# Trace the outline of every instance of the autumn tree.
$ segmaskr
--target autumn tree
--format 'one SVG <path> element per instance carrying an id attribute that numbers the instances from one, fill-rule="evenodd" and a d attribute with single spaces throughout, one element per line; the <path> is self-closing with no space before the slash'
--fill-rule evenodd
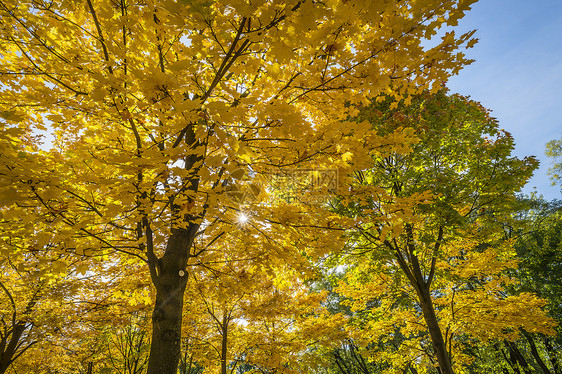
<path id="1" fill-rule="evenodd" d="M 455 25 L 474 0 L 443 1 L 439 0 L 394 2 L 357 0 L 320 2 L 311 0 L 264 1 L 148 0 L 140 2 L 101 0 L 47 2 L 42 0 L 0 1 L 2 64 L 0 77 L 2 132 L 16 148 L 2 149 L 0 184 L 3 205 L 27 199 L 22 209 L 42 208 L 50 219 L 68 227 L 56 239 L 77 254 L 115 261 L 136 261 L 147 266 L 156 293 L 148 374 L 174 374 L 178 367 L 183 296 L 189 274 L 188 261 L 199 256 L 235 224 L 238 208 L 225 197 L 230 183 L 244 172 L 255 175 L 271 168 L 294 165 L 331 154 L 336 156 L 356 122 L 341 123 L 353 109 L 351 105 L 386 90 L 399 97 L 437 86 L 468 62 L 459 48 L 473 45 L 472 33 L 458 36 L 450 31 L 434 47 L 426 48 L 422 41 L 432 38 L 442 25 Z M 36 141 L 22 145 L 17 135 L 47 131 L 54 138 L 51 149 L 40 149 Z"/>
<path id="2" fill-rule="evenodd" d="M 16 278 L 18 274 L 13 274 L 18 270 L 2 268 L 2 280 L 0 280 L 0 287 L 3 294 L 0 300 L 2 301 L 2 309 L 0 309 L 0 317 L 2 324 L 0 332 L 0 373 L 5 373 L 8 367 L 31 347 L 38 342 L 38 338 L 33 336 L 35 332 L 33 321 L 33 315 L 42 293 L 48 290 L 44 284 L 39 284 L 34 287 L 32 286 L 26 290 L 23 282 L 16 280 L 6 278 Z"/>
<path id="3" fill-rule="evenodd" d="M 355 219 L 355 230 L 346 255 L 347 274 L 338 291 L 346 297 L 352 310 L 367 319 L 356 318 L 358 331 L 354 336 L 368 343 L 370 334 L 389 338 L 401 333 L 404 338 L 400 355 L 406 360 L 398 368 L 430 358 L 443 374 L 470 362 L 470 357 L 463 355 L 464 340 L 471 339 L 485 341 L 500 336 L 512 341 L 519 328 L 548 332 L 550 322 L 541 310 L 544 302 L 529 293 L 514 296 L 506 293 L 506 287 L 513 282 L 505 272 L 517 266 L 512 242 L 507 239 L 504 228 L 512 219 L 511 214 L 514 210 L 514 193 L 520 189 L 536 167 L 534 158 L 518 159 L 512 156 L 513 138 L 506 132 L 499 129 L 497 123 L 481 105 L 458 95 L 449 95 L 443 90 L 434 95 L 425 93 L 415 98 L 409 106 L 398 105 L 391 99 L 365 107 L 357 119 L 372 122 L 374 132 L 410 139 L 410 150 L 397 141 L 393 147 L 373 149 L 371 167 L 355 172 L 348 181 L 348 194 L 343 194 L 335 210 Z M 383 353 L 383 361 L 392 362 L 392 356 Z"/>
<path id="4" fill-rule="evenodd" d="M 201 262 L 192 268 L 191 277 L 186 288 L 187 301 L 184 310 L 183 336 L 189 348 L 184 359 L 184 371 L 202 369 L 206 372 L 230 373 L 243 371 L 249 368 L 288 372 L 297 370 L 300 363 L 295 359 L 303 360 L 303 355 L 310 344 L 331 341 L 337 333 L 341 320 L 340 316 L 324 314 L 320 304 L 326 293 L 310 290 L 303 280 L 308 278 L 313 265 L 300 252 L 289 252 L 286 257 L 272 253 L 283 248 L 267 245 L 256 230 L 258 223 L 252 218 L 240 225 L 240 229 L 229 233 L 226 241 L 212 247 L 196 260 Z M 269 240 L 281 241 L 282 237 L 267 236 Z"/>
<path id="5" fill-rule="evenodd" d="M 26 361 L 33 352 L 57 341 L 67 324 L 62 315 L 72 316 L 73 312 L 70 301 L 78 299 L 77 295 L 81 292 L 83 283 L 76 278 L 76 269 L 84 264 L 78 259 L 69 260 L 62 247 L 57 252 L 56 228 L 45 222 L 35 222 L 43 213 L 39 210 L 28 215 L 26 210 L 15 205 L 0 208 L 1 223 L 0 228 L 0 373 L 4 373 L 16 362 Z"/>
<path id="6" fill-rule="evenodd" d="M 130 324 L 124 328 L 113 333 L 109 337 L 105 354 L 107 363 L 112 369 L 112 371 L 121 374 L 139 374 L 145 372 L 148 359 L 148 352 L 150 343 L 147 329 L 149 325 L 142 318 L 136 317 L 130 321 Z"/>
<path id="7" fill-rule="evenodd" d="M 471 345 L 470 352 L 476 359 L 469 366 L 470 372 L 535 373 L 552 374 L 560 372 L 560 302 L 559 272 L 555 270 L 560 264 L 559 242 L 560 230 L 560 205 L 558 201 L 547 202 L 533 196 L 518 198 L 519 207 L 515 221 L 506 226 L 506 234 L 515 239 L 514 246 L 517 252 L 518 267 L 508 271 L 515 281 L 506 288 L 505 292 L 511 295 L 516 295 L 521 292 L 532 292 L 546 300 L 546 312 L 557 322 L 556 335 L 548 335 L 538 332 L 530 332 L 521 328 L 518 339 L 510 341 L 501 336 L 496 339 Z"/>

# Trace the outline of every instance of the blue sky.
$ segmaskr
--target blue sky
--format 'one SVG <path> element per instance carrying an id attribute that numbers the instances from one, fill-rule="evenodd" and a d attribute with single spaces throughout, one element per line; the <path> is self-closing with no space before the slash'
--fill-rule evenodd
<path id="1" fill-rule="evenodd" d="M 562 137 L 562 0 L 483 0 L 473 5 L 472 9 L 459 24 L 459 31 L 477 29 L 476 36 L 479 40 L 475 47 L 467 51 L 467 55 L 476 61 L 450 80 L 448 85 L 451 91 L 470 96 L 492 110 L 492 115 L 499 120 L 500 127 L 508 131 L 514 136 L 517 156 L 534 155 L 541 161 L 540 167 L 525 188 L 524 192 L 536 191 L 547 199 L 562 199 L 559 186 L 551 186 L 547 171 L 552 161 L 544 155 L 545 143 L 549 140 Z"/>

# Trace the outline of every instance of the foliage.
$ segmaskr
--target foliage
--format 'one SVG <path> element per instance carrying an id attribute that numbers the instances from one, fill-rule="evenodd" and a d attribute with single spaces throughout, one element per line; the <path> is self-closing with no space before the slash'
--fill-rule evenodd
<path id="1" fill-rule="evenodd" d="M 562 153 L 562 140 L 550 140 L 546 145 L 545 154 L 553 159 L 554 163 L 549 169 L 549 173 L 550 173 L 553 184 L 561 180 L 562 164 L 562 159 L 561 161 Z"/>
<path id="2" fill-rule="evenodd" d="M 520 262 L 516 275 L 519 281 L 516 288 L 517 292 L 526 292 L 531 291 L 535 292 L 547 301 L 547 309 L 550 315 L 558 321 L 562 322 L 562 230 L 562 206 L 560 201 L 553 201 L 549 203 L 539 200 L 533 200 L 530 208 L 525 213 L 524 218 L 529 221 L 529 226 L 518 237 L 515 245 Z"/>
<path id="3" fill-rule="evenodd" d="M 455 335 L 495 336 L 522 324 L 513 307 L 538 308 L 540 301 L 529 295 L 494 298 L 508 281 L 502 272 L 513 265 L 512 251 L 494 229 L 510 206 L 510 196 L 532 172 L 534 162 L 509 158 L 512 142 L 477 104 L 439 94 L 435 100 L 423 93 L 409 109 L 397 106 L 428 90 L 435 93 L 444 81 L 470 62 L 459 49 L 474 45 L 473 31 L 460 36 L 448 32 L 432 47 L 424 47 L 443 25 L 455 26 L 474 0 L 439 1 L 303 0 L 268 1 L 212 0 L 75 1 L 0 0 L 0 74 L 0 183 L 3 274 L 3 314 L 28 330 L 57 326 L 62 336 L 44 347 L 69 363 L 64 370 L 91 372 L 102 368 L 99 357 L 108 357 L 116 370 L 141 371 L 146 351 L 145 327 L 123 327 L 137 313 L 153 305 L 148 374 L 175 374 L 181 359 L 183 371 L 235 370 L 237 361 L 262 372 L 298 372 L 316 364 L 312 344 L 332 350 L 343 337 L 344 316 L 320 310 L 325 294 L 309 292 L 306 280 L 317 275 L 312 266 L 341 249 L 347 228 L 356 227 L 350 251 L 369 250 L 363 257 L 345 256 L 350 273 L 338 291 L 350 298 L 351 326 L 359 326 L 353 341 L 365 346 L 365 330 L 392 334 L 400 327 L 402 336 L 428 352 L 422 360 L 432 356 L 414 292 L 427 296 L 431 287 L 439 322 L 448 328 L 445 341 L 461 356 Z M 318 170 L 330 168 L 343 177 L 336 187 L 271 185 L 272 175 L 303 174 L 318 182 Z M 342 214 L 329 213 L 309 200 L 340 188 Z M 421 357 L 402 342 L 383 359 L 394 363 L 401 353 L 405 361 L 416 362 Z M 357 106 L 379 97 L 379 115 L 357 119 Z M 495 332 L 468 325 L 487 319 L 498 323 Z M 63 309 L 75 327 L 60 325 L 53 311 Z M 92 340 L 78 345 L 80 352 L 70 349 L 85 332 L 93 334 Z M 39 133 L 49 133 L 53 145 L 41 147 Z M 114 334 L 104 335 L 107 319 L 115 322 Z M 390 321 L 380 312 L 388 309 L 396 312 Z M 24 345 L 39 340 L 22 334 Z M 372 274 L 382 281 L 373 289 Z M 504 313 L 487 313 L 499 305 Z M 496 216 L 484 212 L 492 205 Z M 468 309 L 482 300 L 482 308 Z M 39 358 L 37 350 L 27 364 Z"/>
<path id="4" fill-rule="evenodd" d="M 45 252 L 44 273 L 35 275 L 35 281 L 54 276 L 67 279 L 83 300 L 108 307 L 103 314 L 99 309 L 88 310 L 93 324 L 85 323 L 74 331 L 104 331 L 97 323 L 109 317 L 121 324 L 149 303 L 153 308 L 148 374 L 175 374 L 180 360 L 184 295 L 191 308 L 200 297 L 221 307 L 208 308 L 210 318 L 225 317 L 223 304 L 252 294 L 244 315 L 255 320 L 245 343 L 253 348 L 251 362 L 268 370 L 287 368 L 286 358 L 296 363 L 312 338 L 320 339 L 320 332 L 333 330 L 334 320 L 312 309 L 319 295 L 307 295 L 304 279 L 315 274 L 310 266 L 341 246 L 345 218 L 328 216 L 312 204 L 290 204 L 287 199 L 267 198 L 274 188 L 256 183 L 258 176 L 269 176 L 272 170 L 334 168 L 348 169 L 374 147 L 399 148 L 400 133 L 371 134 L 371 123 L 348 120 L 357 114 L 356 106 L 385 92 L 401 100 L 429 88 L 435 92 L 448 77 L 470 62 L 459 49 L 474 45 L 473 31 L 460 36 L 449 32 L 432 47 L 424 47 L 443 25 L 455 26 L 474 0 L 439 1 L 303 0 L 270 1 L 155 0 L 87 0 L 83 1 L 0 0 L 1 71 L 0 76 L 0 187 L 2 232 L 22 240 L 18 256 L 29 257 L 36 250 Z M 217 280 L 202 271 L 217 261 L 227 263 L 238 274 L 244 271 L 278 285 L 261 292 L 232 282 L 232 269 L 216 272 Z M 248 255 L 256 260 L 249 269 L 232 263 L 230 242 L 240 238 Z M 247 185 L 255 199 L 250 207 L 240 195 L 239 185 Z M 197 319 L 194 334 L 209 331 L 207 347 L 217 338 Z M 38 133 L 49 133 L 53 145 L 41 147 Z M 91 371 L 94 361 L 84 357 L 82 366 Z M 238 218 L 243 211 L 248 222 L 243 228 Z M 509 141 L 494 148 L 501 152 L 509 147 Z M 260 306 L 271 314 L 260 314 L 254 307 Z M 312 326 L 313 316 L 325 330 Z M 243 310 L 232 302 L 227 310 Z M 24 292 L 17 304 L 29 301 Z M 291 299 L 302 300 L 294 306 L 287 305 Z M 230 292 L 234 299 L 227 301 L 224 292 Z M 330 229 L 341 226 L 335 235 Z"/>
<path id="5" fill-rule="evenodd" d="M 364 110 L 358 120 L 368 119 L 380 135 L 410 138 L 410 149 L 397 141 L 391 146 L 373 150 L 371 165 L 353 174 L 348 193 L 343 193 L 335 208 L 339 213 L 355 218 L 355 228 L 348 248 L 342 258 L 346 268 L 346 277 L 337 290 L 344 297 L 353 314 L 350 334 L 363 348 L 380 340 L 387 348 L 395 336 L 400 336 L 397 350 L 373 350 L 373 359 L 393 366 L 393 370 L 400 372 L 410 366 L 417 366 L 420 371 L 427 361 L 433 366 L 439 366 L 442 373 L 452 372 L 448 362 L 452 360 L 456 371 L 461 371 L 472 359 L 464 350 L 471 340 L 486 341 L 499 337 L 515 340 L 519 326 L 531 331 L 550 333 L 551 321 L 539 311 L 545 302 L 530 293 L 508 295 L 505 288 L 514 282 L 505 272 L 517 266 L 512 241 L 505 239 L 504 226 L 512 220 L 510 214 L 515 208 L 514 192 L 521 188 L 537 165 L 533 158 L 518 159 L 511 156 L 513 141 L 509 134 L 499 129 L 496 122 L 479 104 L 457 95 L 447 95 L 442 91 L 435 95 L 423 94 L 412 100 L 412 104 L 394 109 L 391 100 L 374 104 Z"/>
<path id="6" fill-rule="evenodd" d="M 111 334 L 107 343 L 107 348 L 105 352 L 105 360 L 108 367 L 108 372 L 123 374 L 140 374 L 145 372 L 148 359 L 149 345 L 150 347 L 148 325 L 146 319 L 137 317 L 131 320 L 128 325 L 122 329 Z"/>

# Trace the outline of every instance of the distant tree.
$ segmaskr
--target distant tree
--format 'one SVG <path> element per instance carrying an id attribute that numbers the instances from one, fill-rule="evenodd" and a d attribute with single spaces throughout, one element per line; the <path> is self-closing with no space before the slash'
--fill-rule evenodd
<path id="1" fill-rule="evenodd" d="M 148 355 L 150 347 L 149 320 L 145 317 L 133 315 L 127 325 L 116 331 L 108 332 L 107 344 L 104 355 L 107 367 L 110 367 L 112 372 L 119 374 L 138 374 L 145 373 L 148 360 Z"/>
<path id="2" fill-rule="evenodd" d="M 562 237 L 562 201 L 545 202 L 540 200 L 533 200 L 531 207 L 526 213 L 526 219 L 530 221 L 529 227 L 519 235 L 515 245 L 520 263 L 516 275 L 518 282 L 513 292 L 534 292 L 547 301 L 546 307 L 549 315 L 557 321 L 556 335 L 552 336 L 541 334 L 533 334 L 524 330 L 524 337 L 533 358 L 544 373 L 562 373 Z"/>
<path id="3" fill-rule="evenodd" d="M 551 178 L 554 185 L 562 179 L 562 139 L 557 140 L 553 140 L 549 141 L 546 145 L 545 154 L 553 159 L 553 165 L 549 169 L 549 173 L 551 176 Z"/>

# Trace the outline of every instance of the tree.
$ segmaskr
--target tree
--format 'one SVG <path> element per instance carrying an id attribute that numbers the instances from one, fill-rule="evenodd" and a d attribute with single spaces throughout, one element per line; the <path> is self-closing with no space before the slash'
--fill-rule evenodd
<path id="1" fill-rule="evenodd" d="M 469 357 L 462 354 L 463 340 L 469 338 L 483 341 L 500 336 L 512 340 L 519 327 L 548 332 L 548 318 L 540 311 L 544 302 L 531 294 L 507 295 L 505 287 L 513 282 L 505 273 L 516 266 L 515 254 L 510 241 L 505 238 L 504 226 L 512 220 L 511 213 L 516 209 L 514 193 L 520 189 L 536 167 L 534 158 L 517 159 L 511 156 L 514 141 L 509 134 L 499 129 L 497 123 L 481 105 L 458 95 L 447 95 L 444 90 L 434 95 L 424 93 L 413 100 L 410 106 L 398 106 L 391 100 L 366 107 L 357 119 L 373 123 L 373 130 L 385 138 L 395 137 L 395 148 L 388 147 L 372 150 L 372 165 L 349 176 L 347 193 L 343 192 L 335 211 L 355 218 L 355 232 L 346 257 L 348 270 L 347 280 L 338 288 L 356 313 L 362 312 L 368 322 L 357 317 L 357 326 L 363 325 L 368 334 L 396 334 L 397 327 L 409 343 L 405 345 L 401 355 L 412 362 L 420 361 L 415 356 L 424 351 L 442 373 L 453 373 L 451 356 L 455 355 L 459 366 L 468 363 Z M 520 310 L 534 311 L 532 324 Z M 407 149 L 399 139 L 410 138 L 411 149 Z M 429 334 L 430 344 L 424 343 Z"/>
<path id="2" fill-rule="evenodd" d="M 82 289 L 82 283 L 75 278 L 76 268 L 81 266 L 81 261 L 70 262 L 65 254 L 51 249 L 57 246 L 55 238 L 56 226 L 49 230 L 47 225 L 33 221 L 37 214 L 26 214 L 25 210 L 15 206 L 0 208 L 0 216 L 4 221 L 0 227 L 0 373 L 4 373 L 17 361 L 24 360 L 36 346 L 44 346 L 49 341 L 56 340 L 66 323 L 61 316 L 66 312 L 69 316 L 73 314 L 68 307 L 69 300 L 75 299 Z"/>
<path id="3" fill-rule="evenodd" d="M 328 316 L 323 313 L 320 303 L 325 297 L 325 293 L 311 291 L 302 280 L 305 276 L 297 271 L 298 266 L 288 264 L 282 257 L 257 255 L 266 245 L 257 237 L 251 242 L 244 235 L 252 235 L 249 227 L 245 227 L 236 237 L 232 236 L 226 243 L 211 249 L 198 260 L 204 261 L 194 271 L 186 289 L 187 299 L 184 318 L 184 336 L 189 344 L 189 351 L 184 355 L 192 357 L 184 359 L 185 366 L 196 369 L 201 368 L 209 372 L 233 373 L 259 369 L 278 372 L 295 372 L 304 363 L 307 349 L 313 343 L 324 344 L 338 335 L 336 326 L 342 322 L 339 315 Z M 294 258 L 299 261 L 304 259 Z"/>
<path id="4" fill-rule="evenodd" d="M 562 140 L 550 140 L 546 145 L 545 154 L 549 157 L 554 158 L 554 164 L 549 169 L 549 173 L 554 184 L 555 183 L 561 180 L 562 162 L 560 158 L 562 157 Z"/>
<path id="5" fill-rule="evenodd" d="M 546 311 L 557 323 L 555 336 L 521 329 L 517 340 L 509 341 L 501 337 L 488 342 L 479 342 L 470 348 L 471 352 L 476 358 L 470 366 L 470 372 L 476 372 L 533 373 L 537 372 L 548 374 L 560 372 L 560 348 L 560 313 L 559 302 L 560 288 L 559 273 L 556 269 L 560 262 L 559 245 L 560 227 L 559 216 L 561 204 L 557 201 L 546 202 L 533 196 L 518 198 L 520 207 L 515 216 L 516 220 L 505 229 L 508 235 L 513 238 L 517 253 L 518 267 L 508 271 L 515 281 L 507 287 L 506 292 L 511 295 L 517 295 L 522 292 L 533 292 L 546 301 Z"/>
<path id="6" fill-rule="evenodd" d="M 1 0 L 2 73 L 0 77 L 2 130 L 12 147 L 2 150 L 1 189 L 6 203 L 26 202 L 24 208 L 40 207 L 49 218 L 68 226 L 58 240 L 77 254 L 124 262 L 134 260 L 146 264 L 156 293 L 148 374 L 172 374 L 177 370 L 180 353 L 183 296 L 189 274 L 187 264 L 236 225 L 237 206 L 228 201 L 224 190 L 244 172 L 254 175 L 275 166 L 289 166 L 337 153 L 336 145 L 344 141 L 341 122 L 353 108 L 349 105 L 388 90 L 398 96 L 412 94 L 423 88 L 436 87 L 470 61 L 457 48 L 474 45 L 471 32 L 460 36 L 448 32 L 434 48 L 424 48 L 422 40 L 431 38 L 443 24 L 455 25 L 474 0 L 393 2 L 356 0 L 319 2 L 311 0 L 261 1 L 164 0 L 160 1 L 95 0 L 51 2 Z M 23 145 L 14 133 L 30 137 L 33 132 L 48 131 L 54 138 L 52 149 L 42 151 L 34 139 Z"/>
<path id="7" fill-rule="evenodd" d="M 115 270 L 97 260 L 97 265 L 87 258 L 79 260 L 62 251 L 50 251 L 56 244 L 57 227 L 51 226 L 49 235 L 38 229 L 42 226 L 21 214 L 14 222 L 20 229 L 9 228 L 7 224 L 2 225 L 0 246 L 0 320 L 2 324 L 0 330 L 0 372 L 28 372 L 45 373 L 50 372 L 75 373 L 86 367 L 93 367 L 99 363 L 102 350 L 99 346 L 100 330 L 111 324 L 113 328 L 120 327 L 136 308 L 138 301 L 134 294 L 120 297 L 117 293 L 130 288 L 126 282 L 115 281 Z M 6 218 L 15 212 L 3 208 L 2 213 Z M 39 248 L 46 239 L 50 243 Z M 85 265 L 91 274 L 85 274 Z M 130 276 L 118 278 L 136 279 Z M 91 276 L 95 272 L 100 278 Z M 22 212 L 18 209 L 14 209 L 17 214 Z M 120 272 L 128 270 L 119 268 Z"/>
<path id="8" fill-rule="evenodd" d="M 562 249 L 560 244 L 562 237 L 562 213 L 560 202 L 555 200 L 549 203 L 534 199 L 529 202 L 530 206 L 524 211 L 520 219 L 529 221 L 528 226 L 518 234 L 515 246 L 520 260 L 520 265 L 514 275 L 519 281 L 513 288 L 512 292 L 516 293 L 533 291 L 548 302 L 546 306 L 549 315 L 558 322 L 556 337 L 542 334 L 532 334 L 526 331 L 523 332 L 524 338 L 523 344 L 528 344 L 533 358 L 544 373 L 558 373 L 562 372 L 560 349 L 562 338 L 560 327 L 562 320 L 562 289 L 561 285 Z"/>
<path id="9" fill-rule="evenodd" d="M 34 335 L 33 313 L 41 296 L 46 290 L 45 284 L 41 282 L 28 290 L 19 282 L 11 281 L 12 285 L 6 283 L 6 278 L 18 276 L 14 274 L 14 269 L 7 270 L 6 268 L 2 268 L 2 280 L 0 280 L 0 287 L 2 291 L 2 309 L 0 309 L 0 314 L 2 325 L 0 332 L 0 373 L 4 374 L 10 365 L 30 348 L 37 343 L 37 339 Z M 22 300 L 24 304 L 20 304 Z"/>

